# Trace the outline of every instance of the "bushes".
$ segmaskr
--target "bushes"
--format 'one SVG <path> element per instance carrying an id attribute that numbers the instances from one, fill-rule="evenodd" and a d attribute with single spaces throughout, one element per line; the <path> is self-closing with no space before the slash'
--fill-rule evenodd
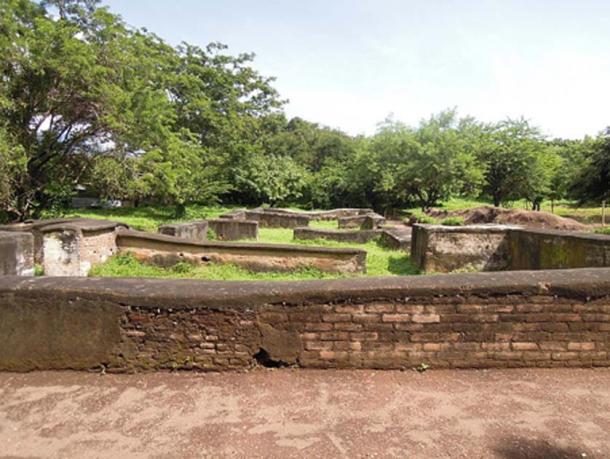
<path id="1" fill-rule="evenodd" d="M 441 225 L 446 226 L 461 226 L 465 223 L 463 217 L 456 216 L 452 216 L 446 218 L 441 221 Z"/>

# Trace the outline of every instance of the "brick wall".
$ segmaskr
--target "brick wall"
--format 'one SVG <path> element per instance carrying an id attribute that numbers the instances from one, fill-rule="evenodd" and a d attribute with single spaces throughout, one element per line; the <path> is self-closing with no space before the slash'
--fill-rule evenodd
<path id="1" fill-rule="evenodd" d="M 110 371 L 172 369 L 224 370 L 247 368 L 256 365 L 293 365 L 310 368 L 413 368 L 425 363 L 433 368 L 542 367 L 567 366 L 610 366 L 610 268 L 593 269 L 469 274 L 305 282 L 210 282 L 140 279 L 30 279 L 0 278 L 0 369 L 26 370 L 34 368 L 87 368 L 105 365 Z M 27 324 L 36 324 L 36 333 Z M 90 348 L 97 341 L 95 353 Z"/>

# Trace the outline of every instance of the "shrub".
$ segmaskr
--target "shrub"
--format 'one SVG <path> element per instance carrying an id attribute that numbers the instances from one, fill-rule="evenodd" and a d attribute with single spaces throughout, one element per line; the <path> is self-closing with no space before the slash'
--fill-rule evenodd
<path id="1" fill-rule="evenodd" d="M 442 220 L 441 224 L 444 226 L 461 226 L 465 223 L 463 217 L 455 216 L 451 217 L 448 217 Z"/>

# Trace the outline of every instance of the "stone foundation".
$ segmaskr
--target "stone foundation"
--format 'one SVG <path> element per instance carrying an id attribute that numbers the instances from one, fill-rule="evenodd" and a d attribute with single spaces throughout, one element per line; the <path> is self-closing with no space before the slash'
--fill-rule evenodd
<path id="1" fill-rule="evenodd" d="M 43 262 L 45 276 L 86 276 L 93 265 L 104 262 L 117 252 L 116 237 L 118 229 L 123 225 L 101 220 L 93 220 L 89 221 L 77 221 L 46 226 L 42 229 L 43 237 Z"/>
<path id="2" fill-rule="evenodd" d="M 308 228 L 295 228 L 293 232 L 295 239 L 308 240 L 323 239 L 341 242 L 356 243 L 363 244 L 381 236 L 383 231 L 377 230 L 357 230 L 353 231 L 347 230 L 327 230 Z"/>
<path id="3" fill-rule="evenodd" d="M 174 237 L 134 231 L 121 231 L 116 239 L 120 251 L 132 253 L 139 260 L 163 266 L 172 266 L 181 261 L 197 264 L 216 263 L 230 263 L 256 271 L 292 271 L 305 268 L 314 268 L 324 272 L 339 273 L 360 273 L 366 271 L 366 252 L 362 250 L 289 245 L 209 241 L 205 243 L 190 242 Z"/>
<path id="4" fill-rule="evenodd" d="M 240 220 L 238 219 L 228 219 L 223 218 L 219 219 L 208 219 L 209 228 L 217 235 L 218 240 L 225 241 L 230 241 L 246 239 L 258 239 L 258 222 Z"/>
<path id="5" fill-rule="evenodd" d="M 375 229 L 379 227 L 385 223 L 385 218 L 380 215 L 372 213 L 374 214 L 368 214 L 355 216 L 351 216 L 338 218 L 338 227 L 341 229 L 357 228 L 366 229 Z"/>
<path id="6" fill-rule="evenodd" d="M 461 226 L 421 225 L 417 224 L 412 226 L 412 240 L 411 253 L 412 261 L 425 272 L 449 272 L 460 269 L 493 271 L 509 269 L 510 265 L 508 230 L 519 228 L 500 225 L 475 225 Z"/>
<path id="7" fill-rule="evenodd" d="M 12 371 L 105 368 L 109 371 L 176 369 L 211 370 L 243 369 L 258 365 L 295 365 L 307 368 L 415 368 L 424 364 L 434 368 L 555 367 L 610 366 L 610 268 L 528 272 L 506 272 L 299 282 L 207 282 L 191 280 L 0 277 L 0 370 Z"/>
<path id="8" fill-rule="evenodd" d="M 160 226 L 158 232 L 161 234 L 177 237 L 188 240 L 198 242 L 207 240 L 208 222 L 204 220 L 200 221 L 196 221 L 176 224 L 168 224 Z"/>
<path id="9" fill-rule="evenodd" d="M 32 234 L 34 238 L 34 251 L 35 263 L 42 265 L 44 264 L 43 241 L 44 229 L 51 226 L 60 225 L 76 225 L 89 226 L 93 227 L 97 225 L 113 225 L 126 228 L 129 226 L 122 223 L 105 220 L 101 220 L 76 217 L 78 218 L 59 218 L 53 219 L 31 220 L 21 223 L 17 223 L 5 225 L 0 225 L 0 231 L 20 232 L 24 232 Z"/>
<path id="10" fill-rule="evenodd" d="M 27 276 L 34 276 L 34 238 L 32 234 L 26 233 L 0 231 L 0 276 L 8 275 Z"/>
<path id="11" fill-rule="evenodd" d="M 610 266 L 610 236 L 587 233 L 579 233 L 554 230 L 537 230 L 504 225 L 472 225 L 456 227 L 448 227 L 437 225 L 413 225 L 412 249 L 412 260 L 425 272 L 448 272 L 464 269 L 492 271 L 503 270 L 535 270 Z"/>
<path id="12" fill-rule="evenodd" d="M 281 212 L 259 211 L 253 210 L 255 211 L 246 211 L 245 216 L 246 220 L 259 222 L 258 223 L 261 228 L 292 228 L 304 226 L 308 226 L 311 219 L 310 217 L 298 214 L 285 213 Z"/>

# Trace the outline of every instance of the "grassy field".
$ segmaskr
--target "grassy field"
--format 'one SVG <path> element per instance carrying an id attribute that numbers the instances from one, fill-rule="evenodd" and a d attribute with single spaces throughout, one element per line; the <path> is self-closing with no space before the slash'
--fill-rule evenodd
<path id="1" fill-rule="evenodd" d="M 129 256 L 120 255 L 99 266 L 94 267 L 91 276 L 116 276 L 190 278 L 214 280 L 280 280 L 323 279 L 343 277 L 310 269 L 291 273 L 257 273 L 232 265 L 215 265 L 197 266 L 181 263 L 170 269 L 166 269 L 143 264 Z M 280 229 L 260 228 L 259 233 L 259 242 L 307 245 L 331 247 L 358 247 L 367 251 L 367 276 L 384 276 L 417 274 L 417 270 L 411 262 L 408 255 L 381 246 L 375 241 L 364 244 L 350 244 L 324 240 L 305 241 L 293 240 L 291 229 Z M 102 219 L 112 219 L 124 222 L 135 229 L 156 232 L 159 225 L 169 223 L 216 217 L 235 208 L 225 207 L 188 206 L 185 217 L 176 220 L 172 208 L 148 206 L 149 207 L 109 209 L 103 210 L 98 209 L 71 211 L 63 216 L 79 216 Z M 554 211 L 557 215 L 574 218 L 584 223 L 601 223 L 601 207 L 576 207 L 573 203 L 561 201 L 554 204 Z M 444 209 L 455 210 L 472 208 L 491 204 L 484 201 L 469 199 L 453 199 L 440 206 Z M 313 228 L 337 228 L 337 221 L 320 221 L 310 223 Z M 511 203 L 510 208 L 526 208 L 526 202 L 519 201 Z M 542 210 L 551 211 L 551 202 L 543 202 Z M 610 234 L 610 227 L 596 229 L 601 233 Z M 405 209 L 409 211 L 421 215 L 420 209 Z"/>
<path id="2" fill-rule="evenodd" d="M 569 201 L 556 201 L 553 206 L 551 201 L 544 201 L 541 206 L 541 211 L 551 212 L 559 216 L 574 219 L 584 224 L 599 225 L 602 220 L 602 210 L 601 205 L 598 207 L 585 206 L 580 208 L 576 203 Z M 449 211 L 460 210 L 484 206 L 489 206 L 494 205 L 490 202 L 473 199 L 458 198 L 454 198 L 442 204 L 439 208 Z M 523 200 L 507 203 L 504 207 L 518 209 L 528 209 L 528 204 Z M 606 228 L 597 228 L 596 232 L 610 234 L 610 210 L 607 206 L 606 211 Z M 419 208 L 412 208 L 405 211 L 421 217 L 423 214 Z M 435 219 L 428 218 L 431 223 Z"/>
<path id="3" fill-rule="evenodd" d="M 185 263 L 180 263 L 169 270 L 141 263 L 127 255 L 118 255 L 107 262 L 92 269 L 90 276 L 151 277 L 180 278 L 189 278 L 213 280 L 294 280 L 339 278 L 344 276 L 326 273 L 311 269 L 288 273 L 257 273 L 232 265 L 214 265 L 196 266 Z M 329 247 L 358 247 L 367 251 L 367 276 L 383 276 L 417 274 L 417 270 L 411 263 L 408 254 L 383 247 L 374 241 L 364 244 L 352 244 L 323 240 L 294 240 L 292 230 L 279 228 L 260 228 L 258 242 L 285 244 L 292 244 Z M 156 232 L 159 225 L 166 223 L 215 217 L 230 210 L 229 208 L 192 206 L 188 208 L 186 218 L 176 220 L 170 210 L 154 207 L 148 207 L 132 209 L 82 210 L 72 212 L 66 215 L 105 219 L 113 219 L 124 222 L 136 229 Z M 312 221 L 310 227 L 321 228 L 337 228 L 337 221 Z"/>

